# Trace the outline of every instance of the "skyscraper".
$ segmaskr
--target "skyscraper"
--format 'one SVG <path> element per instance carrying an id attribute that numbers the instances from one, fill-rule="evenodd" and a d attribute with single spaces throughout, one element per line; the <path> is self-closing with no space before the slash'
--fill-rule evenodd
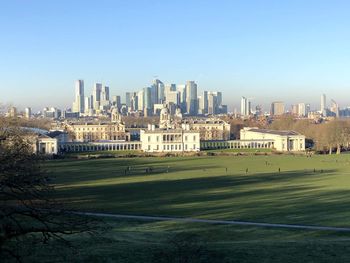
<path id="1" fill-rule="evenodd" d="M 207 114 L 208 112 L 208 91 L 203 91 L 202 96 L 201 95 L 198 101 L 199 101 L 199 111 L 197 111 L 201 114 Z"/>
<path id="2" fill-rule="evenodd" d="M 299 117 L 303 117 L 307 116 L 307 108 L 305 103 L 298 103 L 298 108 L 297 106 L 298 110 L 298 115 Z"/>
<path id="3" fill-rule="evenodd" d="M 187 114 L 191 115 L 195 115 L 198 113 L 198 109 L 197 90 L 197 84 L 193 81 L 187 81 L 186 84 L 186 110 Z"/>
<path id="4" fill-rule="evenodd" d="M 84 106 L 84 111 L 86 115 L 90 115 L 92 108 L 92 103 L 91 96 L 87 96 L 85 97 Z"/>
<path id="5" fill-rule="evenodd" d="M 95 83 L 93 89 L 93 95 L 92 93 L 93 100 L 92 105 L 94 110 L 99 110 L 100 108 L 101 96 L 102 88 L 102 84 L 100 83 Z"/>
<path id="6" fill-rule="evenodd" d="M 101 101 L 109 101 L 109 88 L 108 86 L 104 86 L 102 89 L 101 94 Z"/>
<path id="7" fill-rule="evenodd" d="M 132 106 L 131 105 L 131 92 L 126 92 L 125 95 L 125 105 L 128 107 Z"/>
<path id="8" fill-rule="evenodd" d="M 326 96 L 327 95 L 323 94 L 321 96 L 321 106 L 320 113 L 324 116 L 328 115 L 327 114 L 326 105 Z"/>
<path id="9" fill-rule="evenodd" d="M 118 109 L 119 111 L 121 107 L 121 97 L 119 96 L 113 96 L 112 99 L 112 103 L 114 107 L 115 105 Z"/>
<path id="10" fill-rule="evenodd" d="M 241 100 L 241 115 L 244 116 L 249 116 L 251 113 L 251 104 L 249 100 L 245 97 L 242 97 Z"/>
<path id="11" fill-rule="evenodd" d="M 217 97 L 214 93 L 210 92 L 208 92 L 208 112 L 206 113 L 210 114 L 214 114 L 216 113 Z"/>
<path id="12" fill-rule="evenodd" d="M 144 87 L 143 94 L 144 99 L 143 104 L 144 111 L 145 109 L 147 112 L 147 116 L 151 111 L 152 107 L 151 98 L 151 89 L 150 87 L 146 87 L 145 89 Z"/>
<path id="13" fill-rule="evenodd" d="M 28 108 L 25 108 L 25 117 L 26 119 L 30 119 L 32 114 L 31 112 L 31 108 L 30 107 L 26 107 Z"/>
<path id="14" fill-rule="evenodd" d="M 84 113 L 85 108 L 84 105 L 84 81 L 82 80 L 77 80 L 75 83 L 75 100 L 73 103 L 72 111 L 75 112 Z"/>
<path id="15" fill-rule="evenodd" d="M 270 114 L 273 115 L 283 115 L 285 111 L 285 107 L 283 102 L 272 102 L 271 105 Z"/>
<path id="16" fill-rule="evenodd" d="M 139 91 L 137 95 L 139 96 L 137 96 L 138 98 L 138 106 L 137 110 L 142 111 L 144 110 L 144 90 L 140 90 L 142 91 Z"/>

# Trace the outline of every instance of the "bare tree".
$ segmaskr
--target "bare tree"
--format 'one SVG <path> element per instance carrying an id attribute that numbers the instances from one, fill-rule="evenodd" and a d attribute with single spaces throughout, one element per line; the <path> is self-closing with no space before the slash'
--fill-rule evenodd
<path id="1" fill-rule="evenodd" d="M 82 216 L 77 215 L 63 209 L 63 205 L 53 198 L 54 189 L 50 184 L 50 178 L 41 170 L 40 165 L 43 159 L 33 154 L 33 148 L 29 139 L 29 135 L 24 133 L 16 127 L 9 125 L 3 120 L 0 124 L 0 258 L 13 257 L 20 261 L 21 255 L 15 252 L 14 245 L 18 246 L 24 241 L 30 239 L 40 242 L 46 242 L 53 238 L 63 242 L 67 245 L 71 245 L 64 236 L 84 232 L 92 233 L 96 223 Z"/>

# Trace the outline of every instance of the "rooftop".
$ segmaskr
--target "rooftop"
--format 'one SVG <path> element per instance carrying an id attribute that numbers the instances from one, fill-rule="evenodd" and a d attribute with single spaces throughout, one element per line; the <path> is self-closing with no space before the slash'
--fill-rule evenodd
<path id="1" fill-rule="evenodd" d="M 295 135 L 299 135 L 301 134 L 295 131 L 287 130 L 272 130 L 264 129 L 252 128 L 254 129 L 250 129 L 247 131 L 262 133 L 277 135 L 286 136 Z"/>

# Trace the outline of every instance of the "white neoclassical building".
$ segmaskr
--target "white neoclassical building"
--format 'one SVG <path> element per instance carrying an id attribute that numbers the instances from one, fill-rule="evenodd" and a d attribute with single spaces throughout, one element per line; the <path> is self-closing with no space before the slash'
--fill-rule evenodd
<path id="1" fill-rule="evenodd" d="M 240 141 L 257 140 L 271 140 L 273 143 L 273 148 L 278 151 L 305 151 L 305 136 L 295 131 L 275 130 L 260 129 L 255 127 L 247 127 L 240 130 Z"/>
<path id="2" fill-rule="evenodd" d="M 141 147 L 144 152 L 183 152 L 200 151 L 200 136 L 199 132 L 191 130 L 181 129 L 167 129 L 155 128 L 153 124 L 152 126 L 147 129 L 141 130 L 140 137 Z"/>
<path id="3" fill-rule="evenodd" d="M 200 151 L 200 131 L 191 130 L 189 125 L 184 124 L 180 127 L 174 127 L 171 122 L 171 116 L 168 108 L 164 106 L 160 113 L 160 119 L 159 128 L 156 128 L 155 125 L 148 125 L 148 129 L 141 129 L 140 134 L 141 149 L 145 152 L 185 152 Z"/>

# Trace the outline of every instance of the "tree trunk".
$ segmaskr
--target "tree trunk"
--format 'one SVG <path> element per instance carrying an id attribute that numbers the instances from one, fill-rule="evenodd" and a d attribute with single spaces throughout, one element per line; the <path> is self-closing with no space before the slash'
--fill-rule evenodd
<path id="1" fill-rule="evenodd" d="M 336 154 L 340 154 L 341 152 L 341 146 L 339 143 L 337 146 L 337 150 Z"/>
<path id="2" fill-rule="evenodd" d="M 329 155 L 333 154 L 332 153 L 332 146 L 329 146 Z"/>

